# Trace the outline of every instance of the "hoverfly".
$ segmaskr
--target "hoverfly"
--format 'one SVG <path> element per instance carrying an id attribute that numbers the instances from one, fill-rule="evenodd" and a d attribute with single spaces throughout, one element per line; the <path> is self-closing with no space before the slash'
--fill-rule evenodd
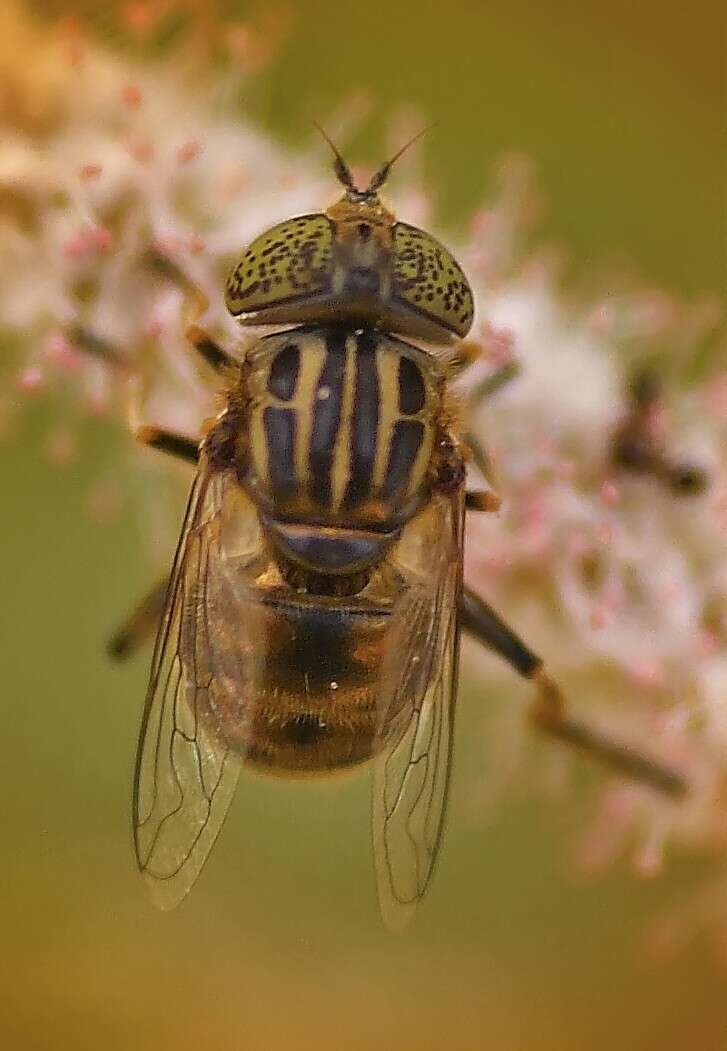
<path id="1" fill-rule="evenodd" d="M 473 298 L 467 279 L 451 253 L 430 234 L 397 220 L 378 196 L 395 158 L 382 166 L 361 190 L 331 140 L 343 196 L 326 211 L 285 220 L 255 239 L 233 269 L 226 287 L 226 306 L 242 325 L 277 325 L 237 360 L 194 323 L 186 331 L 192 344 L 225 379 L 224 408 L 198 442 L 146 425 L 137 434 L 146 443 L 198 465 L 169 579 L 163 591 L 157 589 L 114 642 L 117 654 L 129 649 L 151 619 L 160 617 L 138 747 L 133 794 L 134 841 L 137 861 L 158 906 L 173 908 L 193 885 L 220 830 L 244 764 L 280 776 L 330 774 L 371 760 L 373 767 L 373 841 L 380 905 L 386 924 L 397 928 L 409 917 L 428 886 L 441 839 L 448 793 L 461 626 L 538 686 L 533 716 L 539 726 L 673 795 L 685 787 L 678 774 L 566 716 L 561 695 L 536 656 L 482 599 L 462 585 L 465 509 L 492 510 L 499 504 L 493 492 L 466 492 L 467 445 L 457 430 L 449 382 L 475 355 L 465 338 L 473 321 Z M 198 314 L 207 306 L 198 293 Z M 185 282 L 165 263 L 168 275 Z"/>

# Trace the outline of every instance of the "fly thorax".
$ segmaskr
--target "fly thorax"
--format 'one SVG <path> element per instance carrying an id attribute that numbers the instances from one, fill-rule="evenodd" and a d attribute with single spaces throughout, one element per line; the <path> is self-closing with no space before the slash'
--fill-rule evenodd
<path id="1" fill-rule="evenodd" d="M 276 543 L 290 548 L 291 556 L 309 569 L 342 561 L 336 572 L 344 572 L 349 564 L 360 568 L 381 558 L 387 545 L 378 541 L 394 535 L 427 497 L 427 476 L 441 401 L 441 378 L 437 360 L 417 348 L 371 329 L 315 326 L 293 330 L 260 340 L 248 358 L 249 442 L 248 474 L 243 481 L 258 505 Z"/>

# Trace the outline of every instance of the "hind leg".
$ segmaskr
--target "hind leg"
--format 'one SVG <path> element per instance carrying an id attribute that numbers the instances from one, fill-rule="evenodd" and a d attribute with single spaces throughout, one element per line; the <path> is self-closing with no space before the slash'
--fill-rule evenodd
<path id="1" fill-rule="evenodd" d="M 116 660 L 123 660 L 131 656 L 147 641 L 153 638 L 158 628 L 164 609 L 169 579 L 165 577 L 152 588 L 109 640 L 107 649 L 110 657 Z"/>
<path id="2" fill-rule="evenodd" d="M 620 773 L 649 785 L 653 788 L 674 798 L 684 797 L 689 785 L 680 773 L 628 744 L 617 740 L 601 730 L 571 717 L 567 710 L 565 699 L 556 683 L 548 676 L 542 660 L 531 650 L 488 604 L 469 588 L 465 588 L 462 596 L 461 613 L 463 629 L 480 643 L 500 656 L 520 675 L 535 684 L 535 696 L 530 711 L 530 717 L 537 728 L 555 738 L 572 745 Z"/>
<path id="3" fill-rule="evenodd" d="M 148 592 L 110 639 L 108 645 L 109 655 L 117 660 L 123 660 L 132 655 L 148 640 L 154 636 L 163 612 L 169 579 L 165 577 Z M 147 445 L 191 464 L 197 464 L 199 460 L 199 447 L 197 442 L 175 432 L 148 425 L 143 425 L 135 430 L 136 438 Z"/>

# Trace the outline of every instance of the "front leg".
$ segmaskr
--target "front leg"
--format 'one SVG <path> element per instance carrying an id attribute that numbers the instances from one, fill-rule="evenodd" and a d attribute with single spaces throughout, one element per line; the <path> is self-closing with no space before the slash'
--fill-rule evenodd
<path id="1" fill-rule="evenodd" d="M 184 295 L 183 317 L 185 325 L 184 330 L 185 337 L 206 362 L 217 372 L 227 376 L 236 374 L 239 370 L 239 362 L 220 345 L 199 323 L 209 307 L 209 298 L 171 258 L 152 248 L 147 254 L 146 263 L 150 268 L 180 289 Z"/>
<path id="2" fill-rule="evenodd" d="M 488 375 L 478 382 L 468 394 L 468 401 L 475 407 L 505 387 L 521 373 L 521 365 L 517 358 L 508 354 L 493 369 Z M 482 358 L 486 353 L 484 345 L 477 340 L 465 339 L 456 343 L 445 351 L 444 358 L 450 379 L 455 379 Z"/>
<path id="3" fill-rule="evenodd" d="M 435 448 L 430 473 L 432 487 L 442 492 L 451 492 L 464 482 L 466 461 L 473 458 L 468 436 L 467 444 L 462 442 L 450 431 L 440 432 Z M 498 511 L 501 505 L 501 498 L 492 488 L 484 490 L 468 490 L 465 494 L 465 508 L 480 512 L 491 512 Z"/>
<path id="4" fill-rule="evenodd" d="M 542 661 L 517 635 L 487 603 L 469 588 L 465 588 L 461 599 L 461 623 L 464 630 L 483 645 L 505 659 L 517 673 L 533 682 L 536 688 L 536 694 L 530 710 L 531 719 L 537 728 L 562 741 L 569 743 L 617 771 L 674 798 L 685 796 L 689 787 L 685 778 L 678 772 L 626 743 L 616 740 L 600 730 L 570 717 L 567 711 L 565 700 L 559 688 L 547 674 Z"/>
<path id="5" fill-rule="evenodd" d="M 219 344 L 198 322 L 209 307 L 209 300 L 205 294 L 181 269 L 175 262 L 155 250 L 150 250 L 145 255 L 144 264 L 155 273 L 177 286 L 184 293 L 184 302 L 182 310 L 185 338 L 212 369 L 227 380 L 234 379 L 240 372 L 240 362 Z M 120 347 L 81 324 L 72 324 L 65 330 L 69 341 L 80 350 L 113 368 L 129 371 L 131 363 Z"/>
<path id="6" fill-rule="evenodd" d="M 134 428 L 134 436 L 141 443 L 194 465 L 199 462 L 199 442 L 181 434 L 154 425 L 142 424 Z"/>
<path id="7" fill-rule="evenodd" d="M 521 364 L 518 359 L 508 353 L 493 368 L 488 374 L 468 390 L 464 397 L 470 411 L 496 394 L 521 374 Z M 478 340 L 465 339 L 456 343 L 446 351 L 444 359 L 450 379 L 455 379 L 482 358 L 486 353 L 485 345 Z M 472 459 L 490 486 L 496 490 L 498 486 L 496 472 L 486 448 L 472 431 L 468 430 L 465 435 L 465 447 L 471 455 Z M 469 501 L 468 506 L 472 509 L 492 510 L 497 508 L 490 506 L 478 507 L 477 503 Z M 471 458 L 465 454 L 465 459 Z"/>
<path id="8" fill-rule="evenodd" d="M 500 509 L 502 502 L 501 497 L 493 490 L 467 490 L 465 494 L 465 506 L 467 510 L 471 510 L 479 512 L 496 512 Z"/>

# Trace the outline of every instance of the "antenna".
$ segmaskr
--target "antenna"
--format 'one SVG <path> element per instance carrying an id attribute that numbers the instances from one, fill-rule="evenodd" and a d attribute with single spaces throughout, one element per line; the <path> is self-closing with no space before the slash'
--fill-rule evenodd
<path id="1" fill-rule="evenodd" d="M 329 136 L 320 124 L 315 120 L 312 122 L 332 150 L 335 158 L 334 165 L 334 171 L 338 179 L 346 188 L 354 191 L 357 189 L 354 183 L 352 174 L 347 164 L 337 148 Z"/>
<path id="2" fill-rule="evenodd" d="M 375 193 L 385 182 L 394 163 L 415 143 L 427 132 L 433 127 L 433 123 L 424 127 L 398 150 L 391 159 L 382 164 L 380 168 L 375 172 L 370 181 L 366 191 L 368 193 Z"/>

